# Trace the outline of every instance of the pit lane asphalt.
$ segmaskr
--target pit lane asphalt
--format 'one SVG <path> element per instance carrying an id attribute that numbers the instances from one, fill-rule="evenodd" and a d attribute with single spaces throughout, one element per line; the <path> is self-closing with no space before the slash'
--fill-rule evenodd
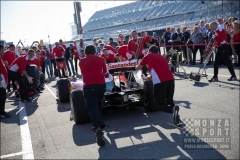
<path id="1" fill-rule="evenodd" d="M 230 127 L 231 149 L 227 150 L 213 149 L 204 150 L 200 149 L 195 149 L 189 150 L 183 148 L 183 139 L 185 127 L 175 127 L 172 123 L 172 118 L 171 114 L 160 112 L 146 113 L 143 108 L 137 108 L 137 112 L 123 109 L 119 109 L 114 111 L 109 111 L 104 114 L 104 119 L 107 126 L 104 133 L 104 138 L 107 146 L 99 148 L 95 142 L 95 133 L 90 130 L 91 123 L 80 125 L 76 125 L 70 119 L 70 103 L 62 103 L 56 100 L 48 88 L 55 94 L 56 78 L 51 79 L 46 85 L 45 90 L 39 95 L 35 95 L 36 99 L 33 102 L 25 103 L 27 118 L 31 140 L 34 159 L 116 159 L 161 159 L 166 158 L 177 159 L 239 159 L 239 81 L 227 81 L 230 75 L 226 67 L 220 67 L 219 72 L 219 82 L 209 83 L 206 78 L 202 78 L 199 84 L 194 84 L 194 82 L 187 79 L 176 77 L 175 86 L 176 84 L 174 99 L 176 104 L 180 105 L 180 113 L 181 119 L 202 118 L 213 118 L 230 119 Z M 18 107 L 19 103 L 11 92 L 6 103 L 6 108 L 13 116 L 9 119 L 1 119 L 1 158 L 6 157 L 6 159 L 22 159 L 25 153 L 22 153 L 23 149 L 19 115 L 20 116 Z M 188 74 L 192 71 L 197 71 L 199 65 L 191 66 L 183 65 Z M 211 79 L 213 71 L 213 65 L 206 71 Z M 239 68 L 234 68 L 238 78 L 239 78 Z M 76 77 L 81 78 L 80 74 Z"/>

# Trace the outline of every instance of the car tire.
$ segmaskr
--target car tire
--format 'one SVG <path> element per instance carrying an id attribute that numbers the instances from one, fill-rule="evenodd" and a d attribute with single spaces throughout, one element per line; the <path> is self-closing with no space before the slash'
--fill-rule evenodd
<path id="1" fill-rule="evenodd" d="M 40 79 L 39 82 L 40 80 L 40 85 L 44 85 L 45 81 L 45 77 L 44 74 L 40 74 L 39 77 L 40 75 Z"/>
<path id="2" fill-rule="evenodd" d="M 73 90 L 70 95 L 70 101 L 72 113 L 74 122 L 77 124 L 83 124 L 91 122 L 91 120 L 87 110 L 85 106 L 85 102 L 82 90 L 78 89 L 77 90 Z"/>
<path id="3" fill-rule="evenodd" d="M 68 79 L 64 78 L 62 79 L 57 80 L 57 81 L 58 97 L 60 102 L 62 103 L 67 102 L 71 101 L 70 100 L 69 94 L 70 96 L 69 87 L 70 83 Z"/>
<path id="4" fill-rule="evenodd" d="M 23 80 L 26 86 L 30 87 L 28 88 L 38 87 L 39 85 L 39 76 L 38 67 L 35 65 L 31 65 L 26 67 L 26 71 L 28 75 L 29 76 L 33 78 L 33 83 L 31 84 L 29 84 L 29 82 L 26 76 L 23 75 Z"/>
<path id="5" fill-rule="evenodd" d="M 145 98 L 145 107 L 144 107 L 147 112 L 149 112 L 158 111 L 159 109 L 156 104 L 154 96 L 154 90 L 152 80 L 147 80 L 149 81 L 144 81 Z"/>

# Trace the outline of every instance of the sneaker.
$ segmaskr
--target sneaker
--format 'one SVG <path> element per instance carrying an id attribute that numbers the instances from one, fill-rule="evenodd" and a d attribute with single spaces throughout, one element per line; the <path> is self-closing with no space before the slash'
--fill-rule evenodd
<path id="1" fill-rule="evenodd" d="M 217 82 L 218 80 L 218 78 L 217 77 L 213 77 L 210 81 L 209 79 L 209 82 Z"/>
<path id="2" fill-rule="evenodd" d="M 179 110 L 179 106 L 174 106 L 173 109 L 173 118 L 174 124 L 177 124 L 178 120 L 177 122 L 178 119 L 177 117 L 178 117 Z"/>
<path id="3" fill-rule="evenodd" d="M 236 76 L 231 76 L 228 80 L 228 81 L 237 80 Z"/>
<path id="4" fill-rule="evenodd" d="M 176 121 L 175 125 L 179 126 L 183 125 L 183 122 L 181 120 L 179 115 L 177 115 L 176 120 Z"/>
<path id="5" fill-rule="evenodd" d="M 9 118 L 11 117 L 10 114 L 9 114 L 5 112 L 2 114 L 0 114 L 0 119 Z"/>
<path id="6" fill-rule="evenodd" d="M 99 146 L 104 146 L 105 145 L 105 141 L 102 139 L 103 135 L 103 134 L 102 130 L 97 130 L 96 133 L 96 141 Z"/>

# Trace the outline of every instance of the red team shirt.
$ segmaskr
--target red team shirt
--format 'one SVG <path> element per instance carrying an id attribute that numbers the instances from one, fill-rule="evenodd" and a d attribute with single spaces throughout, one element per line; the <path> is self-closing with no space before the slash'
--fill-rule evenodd
<path id="1" fill-rule="evenodd" d="M 215 38 L 214 36 L 215 45 L 214 43 L 215 47 L 216 48 L 222 45 L 222 44 L 226 44 L 227 42 L 227 35 L 225 31 L 225 30 L 220 27 L 219 26 L 215 32 Z"/>
<path id="2" fill-rule="evenodd" d="M 109 54 L 113 54 L 114 56 L 114 58 L 117 52 L 115 48 L 110 45 L 106 45 L 102 48 L 106 48 L 107 49 Z"/>
<path id="3" fill-rule="evenodd" d="M 79 63 L 80 68 L 81 70 L 83 82 L 85 87 L 89 85 L 96 84 L 105 84 L 105 77 L 103 76 L 107 75 L 107 68 L 104 59 L 99 57 L 96 55 L 87 55 L 87 56 L 81 59 Z M 95 64 L 93 65 L 88 65 L 90 64 Z"/>
<path id="4" fill-rule="evenodd" d="M 56 57 L 60 57 L 59 58 L 63 56 L 64 49 L 62 48 L 64 47 L 62 47 L 58 46 L 60 47 L 56 47 L 53 49 L 53 53 Z"/>
<path id="5" fill-rule="evenodd" d="M 133 58 L 133 54 L 131 53 L 129 53 L 128 49 L 128 45 L 124 45 L 120 47 L 119 47 L 118 51 L 118 55 L 123 57 L 123 59 L 128 60 L 132 58 Z"/>
<path id="6" fill-rule="evenodd" d="M 78 49 L 77 51 L 77 46 L 75 44 L 73 47 L 74 52 L 74 56 L 75 58 L 79 58 Z"/>
<path id="7" fill-rule="evenodd" d="M 54 59 L 54 57 L 53 50 L 51 49 L 49 50 L 50 54 L 50 59 Z"/>
<path id="8" fill-rule="evenodd" d="M 62 44 L 60 46 L 64 48 L 65 51 L 66 49 L 66 45 Z"/>
<path id="9" fill-rule="evenodd" d="M 16 58 L 16 56 L 15 52 L 10 52 L 12 51 L 8 50 L 6 51 L 5 51 L 2 57 L 2 60 L 7 61 L 7 65 L 8 63 L 9 67 Z"/>
<path id="10" fill-rule="evenodd" d="M 45 61 L 46 53 L 44 50 L 41 50 L 41 63 Z"/>
<path id="11" fill-rule="evenodd" d="M 5 81 L 6 84 L 8 84 L 8 75 L 7 70 L 3 62 L 2 58 L 0 58 L 0 74 L 3 74 Z"/>
<path id="12" fill-rule="evenodd" d="M 108 63 L 114 63 L 115 61 L 114 55 L 112 54 L 110 54 L 107 56 L 103 54 L 101 54 L 100 57 L 105 59 L 107 62 Z"/>
<path id="13" fill-rule="evenodd" d="M 127 42 L 124 40 L 119 40 L 118 42 L 119 46 L 127 45 Z"/>
<path id="14" fill-rule="evenodd" d="M 21 56 L 15 59 L 11 65 L 10 68 L 10 70 L 14 72 L 19 72 L 17 73 L 22 74 L 23 71 L 26 71 L 26 66 L 29 65 L 29 60 L 28 56 L 24 55 L 25 56 Z"/>
<path id="15" fill-rule="evenodd" d="M 169 68 L 167 59 L 161 55 L 160 54 L 152 53 L 148 53 L 142 60 L 140 64 L 141 66 L 145 66 L 146 65 L 152 77 L 152 80 L 154 85 L 156 84 L 170 80 L 174 80 L 173 74 L 172 73 Z"/>
<path id="16" fill-rule="evenodd" d="M 142 38 L 138 38 L 135 40 L 129 40 L 128 45 L 128 52 L 132 54 L 132 51 L 136 52 L 138 47 L 138 44 L 139 46 L 142 39 L 142 42 L 139 50 L 138 57 L 138 58 L 142 56 L 143 56 L 142 50 L 143 52 L 144 48 L 144 43 L 146 43 L 150 42 L 150 37 L 148 36 L 144 38 L 140 37 Z"/>
<path id="17" fill-rule="evenodd" d="M 40 70 L 41 64 L 41 60 L 37 58 L 33 58 L 35 59 L 31 59 L 29 62 L 29 64 L 33 64 L 37 66 L 38 68 L 38 70 Z"/>

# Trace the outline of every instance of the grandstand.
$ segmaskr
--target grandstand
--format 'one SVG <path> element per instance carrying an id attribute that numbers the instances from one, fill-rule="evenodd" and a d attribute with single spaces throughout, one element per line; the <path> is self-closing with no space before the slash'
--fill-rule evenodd
<path id="1" fill-rule="evenodd" d="M 119 33 L 129 35 L 130 31 L 134 29 L 138 31 L 146 30 L 149 31 L 165 29 L 166 26 L 176 27 L 180 27 L 183 22 L 185 22 L 187 26 L 192 26 L 201 19 L 205 19 L 205 15 L 207 21 L 216 20 L 219 15 L 226 17 L 234 16 L 239 18 L 240 10 L 240 6 L 238 1 L 232 0 L 227 0 L 219 1 L 211 0 L 204 1 L 203 5 L 201 0 L 187 0 L 183 1 L 177 0 L 173 1 L 161 0 L 140 0 L 135 2 L 99 11 L 96 11 L 88 21 L 83 27 L 83 38 L 104 37 L 104 39 L 108 39 L 110 37 L 116 38 Z"/>

